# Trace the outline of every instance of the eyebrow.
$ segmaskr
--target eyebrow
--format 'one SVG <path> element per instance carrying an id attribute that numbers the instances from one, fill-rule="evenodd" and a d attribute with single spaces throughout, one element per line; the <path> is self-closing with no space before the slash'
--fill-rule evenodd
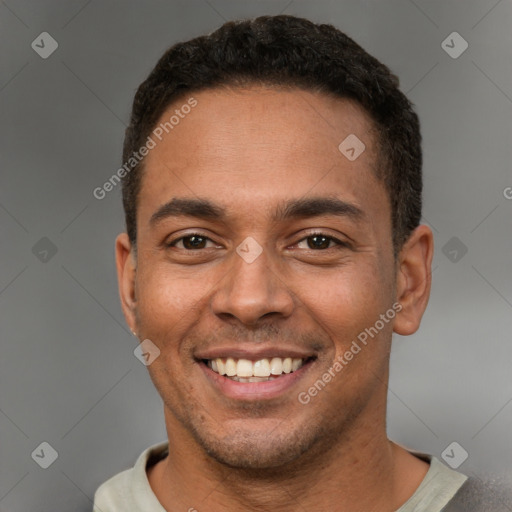
<path id="1" fill-rule="evenodd" d="M 354 204 L 331 197 L 313 197 L 311 198 L 304 198 L 287 201 L 277 206 L 274 212 L 273 219 L 277 221 L 284 221 L 290 219 L 299 219 L 329 215 L 349 218 L 358 221 L 365 217 L 364 212 Z M 186 198 L 174 198 L 155 211 L 150 219 L 150 224 L 153 225 L 166 218 L 173 217 L 187 216 L 210 221 L 221 221 L 226 219 L 227 215 L 225 208 L 206 199 Z"/>

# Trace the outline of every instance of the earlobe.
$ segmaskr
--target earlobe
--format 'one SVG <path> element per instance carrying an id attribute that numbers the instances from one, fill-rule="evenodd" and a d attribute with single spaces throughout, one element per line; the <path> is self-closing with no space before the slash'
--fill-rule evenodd
<path id="1" fill-rule="evenodd" d="M 115 247 L 116 261 L 116 265 L 118 280 L 118 285 L 122 309 L 128 325 L 132 332 L 136 332 L 136 317 L 135 313 L 136 309 L 135 281 L 136 273 L 136 261 L 134 253 L 134 249 L 126 233 L 120 233 L 116 239 Z"/>
<path id="2" fill-rule="evenodd" d="M 431 286 L 431 267 L 433 255 L 433 235 L 429 227 L 425 225 L 419 225 L 411 234 L 409 238 L 405 243 L 398 257 L 397 286 L 397 299 L 402 308 L 395 321 L 394 330 L 397 334 L 406 335 L 413 334 L 419 327 L 424 312 L 428 303 Z"/>

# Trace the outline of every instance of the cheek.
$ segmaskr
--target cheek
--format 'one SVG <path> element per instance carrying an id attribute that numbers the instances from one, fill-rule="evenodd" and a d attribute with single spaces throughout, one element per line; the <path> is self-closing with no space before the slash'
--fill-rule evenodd
<path id="1" fill-rule="evenodd" d="M 389 284 L 384 281 L 377 268 L 370 265 L 358 265 L 354 264 L 328 272 L 309 274 L 303 281 L 299 297 L 309 311 L 314 320 L 324 329 L 337 344 L 343 345 L 348 342 L 362 330 L 375 322 L 379 315 L 387 310 L 390 295 Z"/>
<path id="2" fill-rule="evenodd" d="M 182 336 L 196 320 L 202 307 L 211 285 L 207 280 L 197 278 L 192 275 L 185 277 L 177 277 L 176 273 L 160 266 L 154 262 L 150 262 L 138 274 L 137 313 L 141 334 L 151 339 L 151 335 L 163 345 Z"/>
<path id="3" fill-rule="evenodd" d="M 380 315 L 385 314 L 392 306 L 392 284 L 385 273 L 379 272 L 378 267 L 366 266 L 364 271 L 346 269 L 333 273 L 329 280 L 310 280 L 308 309 L 313 320 L 329 337 L 331 341 L 330 352 L 325 354 L 319 379 L 327 378 L 332 383 L 325 387 L 324 403 L 337 404 L 342 408 L 350 408 L 355 397 L 366 396 L 382 383 L 389 353 L 392 330 L 392 317 L 388 316 L 388 322 L 383 322 Z"/>

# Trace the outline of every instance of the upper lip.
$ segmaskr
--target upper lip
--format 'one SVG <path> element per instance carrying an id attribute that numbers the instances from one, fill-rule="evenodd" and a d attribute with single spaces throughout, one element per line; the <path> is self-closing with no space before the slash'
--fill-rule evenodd
<path id="1" fill-rule="evenodd" d="M 248 349 L 250 348 L 230 347 L 218 347 L 200 351 L 195 354 L 196 359 L 201 360 L 209 360 L 219 358 L 226 358 L 231 357 L 237 359 L 246 359 L 255 361 L 266 358 L 270 359 L 274 357 L 285 358 L 289 357 L 294 358 L 307 359 L 316 355 L 315 354 L 294 348 L 279 347 L 275 347 Z"/>

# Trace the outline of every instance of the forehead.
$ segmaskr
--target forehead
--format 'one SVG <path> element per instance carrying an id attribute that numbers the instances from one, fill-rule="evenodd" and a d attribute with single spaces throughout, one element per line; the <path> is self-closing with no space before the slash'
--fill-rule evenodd
<path id="1" fill-rule="evenodd" d="M 361 106 L 352 101 L 298 89 L 280 89 L 254 86 L 242 89 L 215 89 L 192 93 L 173 103 L 161 117 L 151 135 L 156 145 L 145 158 L 139 205 L 141 216 L 151 216 L 153 210 L 173 197 L 211 197 L 219 204 L 236 206 L 239 212 L 249 206 L 267 210 L 263 206 L 286 197 L 298 198 L 308 194 L 338 196 L 355 204 L 374 201 L 386 202 L 383 186 L 375 177 L 374 169 L 378 161 L 374 140 L 374 125 Z M 192 109 L 183 107 L 190 103 L 190 97 L 197 103 Z"/>
<path id="2" fill-rule="evenodd" d="M 348 136 L 358 136 L 366 145 L 365 160 L 370 162 L 374 149 L 374 124 L 363 108 L 352 100 L 295 88 L 253 86 L 243 88 L 214 88 L 185 96 L 173 103 L 162 115 L 153 132 L 159 131 L 154 139 L 158 145 L 185 146 L 199 150 L 191 154 L 177 153 L 176 158 L 186 158 L 190 160 L 215 159 L 227 156 L 230 148 L 236 149 L 236 154 L 229 155 L 230 159 L 250 153 L 257 147 L 267 147 L 275 155 L 292 149 L 296 157 L 310 155 L 314 157 L 325 152 L 336 158 L 340 156 L 338 146 Z M 192 110 L 187 106 L 192 97 L 197 104 Z M 205 150 L 205 145 L 210 143 L 208 154 Z"/>

